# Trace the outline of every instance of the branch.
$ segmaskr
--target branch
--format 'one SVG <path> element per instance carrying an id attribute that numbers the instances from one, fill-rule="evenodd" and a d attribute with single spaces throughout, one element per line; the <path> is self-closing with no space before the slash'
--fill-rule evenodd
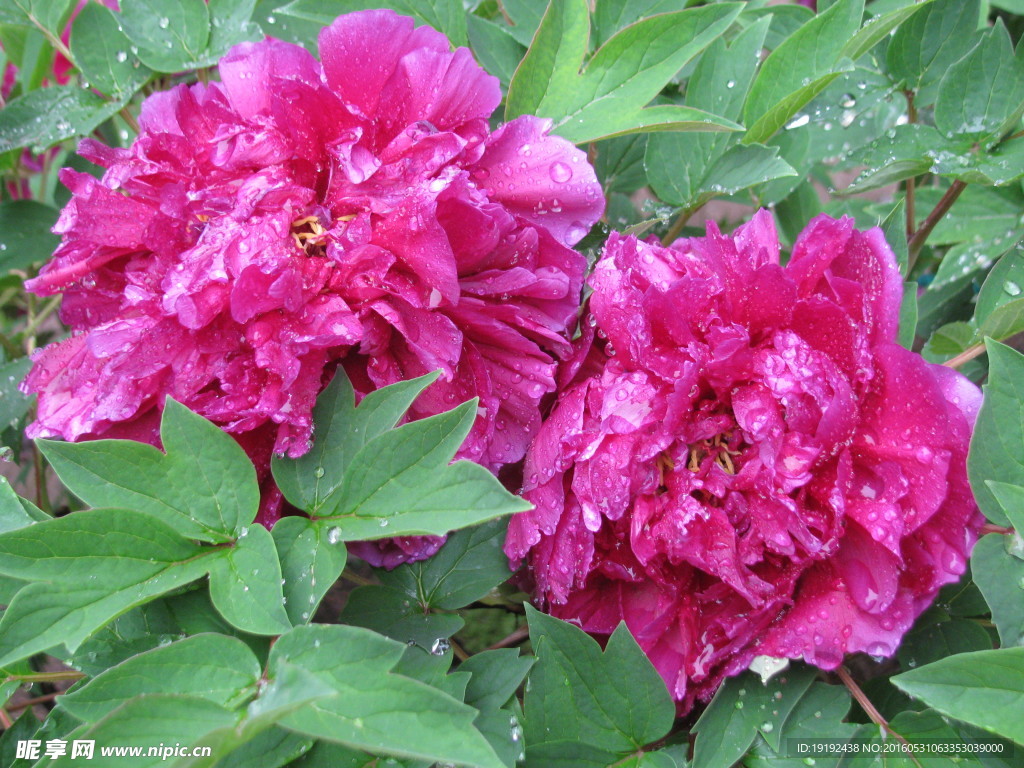
<path id="1" fill-rule="evenodd" d="M 913 233 L 908 243 L 908 269 L 912 268 L 927 239 L 937 224 L 946 214 L 967 186 L 963 181 L 955 180 L 917 230 Z"/>

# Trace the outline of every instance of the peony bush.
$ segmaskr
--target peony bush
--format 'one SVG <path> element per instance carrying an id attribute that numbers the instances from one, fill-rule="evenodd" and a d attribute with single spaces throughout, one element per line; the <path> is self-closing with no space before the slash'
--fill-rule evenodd
<path id="1" fill-rule="evenodd" d="M 0 764 L 18 766 L 78 763 L 225 767 L 714 768 L 935 761 L 1000 768 L 1019 764 L 1024 667 L 1021 381 L 1024 61 L 1019 54 L 1024 22 L 1010 0 L 638 3 L 619 0 L 485 3 L 197 0 L 0 2 L 0 470 Z"/>

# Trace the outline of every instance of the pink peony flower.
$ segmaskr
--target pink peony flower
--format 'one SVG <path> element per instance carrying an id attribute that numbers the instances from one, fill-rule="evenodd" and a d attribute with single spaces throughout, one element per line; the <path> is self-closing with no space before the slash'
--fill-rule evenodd
<path id="1" fill-rule="evenodd" d="M 859 233 L 849 218 L 818 217 L 801 234 L 784 268 L 771 215 L 764 210 L 728 238 L 711 223 L 706 237 L 678 241 L 669 248 L 613 234 L 592 278 L 590 329 L 565 375 L 573 377 L 526 456 L 524 496 L 537 507 L 513 519 L 505 547 L 510 559 L 528 562 L 538 598 L 554 615 L 606 636 L 624 619 L 684 710 L 713 694 L 724 677 L 744 670 L 755 656 L 799 658 L 828 670 L 838 666 L 846 653 L 893 654 L 903 635 L 943 585 L 959 578 L 982 521 L 968 486 L 965 466 L 969 435 L 980 401 L 979 389 L 951 369 L 930 364 L 895 343 L 902 286 L 895 260 L 879 229 Z"/>
<path id="2" fill-rule="evenodd" d="M 41 352 L 26 382 L 39 397 L 38 417 L 28 434 L 66 438 L 125 437 L 154 442 L 161 400 L 168 394 L 236 436 L 266 477 L 271 451 L 297 456 L 309 449 L 313 401 L 340 363 L 361 393 L 440 368 L 444 375 L 414 404 L 414 417 L 436 414 L 477 395 L 480 416 L 460 455 L 495 469 L 521 458 L 540 422 L 539 399 L 554 388 L 554 362 L 570 350 L 566 334 L 577 310 L 586 260 L 571 249 L 603 212 L 602 192 L 583 152 L 549 133 L 549 121 L 523 116 L 491 132 L 487 120 L 501 99 L 497 80 L 479 68 L 466 48 L 452 51 L 445 36 L 386 10 L 343 15 L 320 34 L 321 63 L 301 47 L 272 39 L 235 47 L 220 63 L 221 83 L 182 86 L 151 96 L 142 107 L 139 136 L 128 150 L 84 140 L 79 152 L 106 169 L 102 179 L 65 169 L 60 178 L 74 193 L 54 230 L 64 237 L 52 260 L 28 287 L 40 295 L 63 293 L 62 318 L 75 333 Z M 281 494 L 271 484 L 266 488 L 262 521 L 270 525 L 277 518 Z"/>

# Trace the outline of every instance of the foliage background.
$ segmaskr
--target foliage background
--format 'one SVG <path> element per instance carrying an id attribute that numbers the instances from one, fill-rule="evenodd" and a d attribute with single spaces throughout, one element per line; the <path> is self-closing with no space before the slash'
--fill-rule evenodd
<path id="1" fill-rule="evenodd" d="M 1002 754 L 927 757 L 928 765 L 1019 766 L 1024 754 L 1024 581 L 1024 358 L 1016 350 L 1024 324 L 1024 130 L 1024 3 L 1019 0 L 818 0 L 816 13 L 803 5 L 662 0 L 526 0 L 291 0 L 122 0 L 120 13 L 89 1 L 69 25 L 74 0 L 0 0 L 0 69 L 14 65 L 0 118 L 0 432 L 6 478 L 0 496 L 0 699 L 6 700 L 0 764 L 18 767 L 16 740 L 93 738 L 100 744 L 211 744 L 214 758 L 181 760 L 179 765 L 582 767 L 920 765 L 904 754 L 800 757 L 790 739 L 831 737 L 851 745 L 963 743 L 995 746 Z M 751 672 L 727 682 L 703 712 L 680 722 L 658 676 L 623 628 L 602 649 L 577 629 L 533 611 L 509 580 L 500 517 L 523 507 L 480 468 L 448 463 L 471 420 L 472 404 L 417 424 L 393 428 L 425 381 L 392 386 L 355 408 L 342 380 L 319 400 L 315 453 L 274 467 L 286 496 L 312 516 L 282 520 L 271 533 L 251 524 L 258 494 L 250 467 L 233 441 L 183 407 L 170 405 L 162 427 L 167 455 L 130 443 L 28 444 L 21 435 L 34 403 L 17 391 L 33 349 L 60 337 L 56 298 L 41 301 L 21 290 L 57 244 L 51 229 L 68 194 L 55 181 L 62 165 L 98 172 L 74 154 L 75 139 L 92 134 L 117 147 L 132 143 L 141 99 L 174 83 L 216 78 L 216 60 L 235 43 L 268 34 L 314 48 L 317 30 L 341 13 L 384 5 L 440 29 L 503 81 L 505 119 L 528 112 L 553 119 L 555 131 L 587 148 L 609 200 L 605 218 L 582 244 L 595 257 L 611 228 L 664 237 L 702 233 L 705 218 L 730 228 L 756 206 L 770 207 L 788 244 L 814 214 L 852 215 L 862 229 L 881 224 L 905 271 L 901 341 L 933 361 L 954 365 L 987 388 L 970 458 L 972 486 L 989 523 L 966 575 L 921 616 L 894 659 L 850 658 L 842 676 L 794 665 L 765 684 Z M 346 558 L 344 542 L 377 537 L 464 528 L 430 561 L 381 573 Z M 418 493 L 383 500 L 359 484 L 369 465 L 381 477 L 399 477 Z M 203 489 L 193 482 L 198 464 L 215 467 L 224 482 Z M 416 430 L 429 451 L 410 454 L 410 430 Z M 373 464 L 380 450 L 396 458 L 393 467 Z M 54 74 L 63 59 L 71 65 L 68 83 Z"/>

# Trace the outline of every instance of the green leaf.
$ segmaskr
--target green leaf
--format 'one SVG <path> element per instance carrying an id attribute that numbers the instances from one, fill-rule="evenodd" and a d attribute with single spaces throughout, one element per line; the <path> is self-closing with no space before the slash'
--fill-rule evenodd
<path id="1" fill-rule="evenodd" d="M 693 768 L 728 768 L 744 754 L 759 732 L 777 752 L 784 723 L 813 682 L 815 673 L 809 668 L 801 667 L 780 673 L 764 684 L 757 675 L 750 672 L 726 680 L 693 728 L 697 735 L 694 745 Z"/>
<path id="2" fill-rule="evenodd" d="M 79 512 L 0 535 L 0 573 L 32 582 L 19 591 L 0 621 L 0 666 L 61 644 L 73 652 L 87 636 L 118 615 L 156 596 L 200 578 L 208 569 L 206 552 L 157 519 L 143 513 L 124 510 L 92 510 Z"/>
<path id="3" fill-rule="evenodd" d="M 455 46 L 467 45 L 466 22 L 466 13 L 460 0 L 294 0 L 277 11 L 283 14 L 327 25 L 341 15 L 365 9 L 390 8 L 401 14 L 413 17 L 419 25 L 426 24 L 446 34 Z"/>
<path id="4" fill-rule="evenodd" d="M 987 480 L 986 484 L 998 501 L 1009 519 L 1012 527 L 1017 531 L 1024 531 L 1024 487 L 991 480 Z M 1024 551 L 1019 554 L 1024 558 Z"/>
<path id="5" fill-rule="evenodd" d="M 1006 647 L 1024 646 L 1024 589 L 1021 585 L 1024 578 L 1024 560 L 1007 552 L 1007 544 L 1015 544 L 1013 536 L 998 534 L 988 534 L 978 541 L 972 553 L 971 564 L 974 581 L 982 593 L 991 611 L 992 621 L 997 625 L 1001 646 Z"/>
<path id="6" fill-rule="evenodd" d="M 234 545 L 222 551 L 222 556 L 212 560 L 209 565 L 211 600 L 222 616 L 233 625 L 247 633 L 275 635 L 288 630 L 292 626 L 283 604 L 282 573 L 273 537 L 270 532 L 260 525 L 254 525 L 247 530 L 243 529 Z"/>
<path id="7" fill-rule="evenodd" d="M 603 0 L 595 5 L 593 20 L 595 39 L 595 47 L 598 47 L 623 28 L 641 19 L 658 14 L 683 10 L 691 3 L 686 0 Z"/>
<path id="8" fill-rule="evenodd" d="M 211 23 L 209 42 L 203 60 L 213 64 L 229 51 L 231 47 L 244 41 L 258 41 L 264 37 L 259 25 L 252 21 L 256 0 L 208 0 L 208 7 Z"/>
<path id="9" fill-rule="evenodd" d="M 339 542 L 331 542 L 327 528 L 304 517 L 292 516 L 279 520 L 271 531 L 281 565 L 286 612 L 293 626 L 305 623 L 315 612 L 322 598 L 339 577 L 345 566 L 347 555 L 344 545 Z"/>
<path id="10" fill-rule="evenodd" d="M 340 618 L 343 623 L 370 629 L 404 643 L 413 643 L 428 651 L 436 651 L 445 648 L 448 639 L 463 627 L 465 621 L 457 615 L 432 613 L 422 607 L 407 592 L 389 587 L 372 585 L 359 587 L 351 593 Z"/>
<path id="11" fill-rule="evenodd" d="M 904 637 L 898 650 L 898 656 L 901 666 L 905 669 L 911 669 L 929 664 L 945 657 L 966 652 L 992 649 L 992 643 L 988 632 L 976 622 L 960 618 L 940 621 L 923 627 L 916 627 Z"/>
<path id="12" fill-rule="evenodd" d="M 482 768 L 503 768 L 503 764 L 472 723 L 477 714 L 476 710 L 427 685 L 392 673 L 405 649 L 404 645 L 361 628 L 337 625 L 299 627 L 282 636 L 273 647 L 268 664 L 271 674 L 283 663 L 296 665 L 312 673 L 337 691 L 338 696 L 310 704 L 282 719 L 281 724 L 292 730 L 376 754 L 416 758 Z"/>
<path id="13" fill-rule="evenodd" d="M 1024 486 L 1024 419 L 1021 414 L 1024 401 L 1024 355 L 1000 343 L 988 341 L 986 345 L 989 363 L 989 379 L 984 388 L 984 400 L 975 425 L 968 458 L 968 470 L 972 489 L 979 507 L 988 519 L 995 523 L 1004 525 L 1008 523 L 1008 518 L 986 482 L 990 480 Z"/>
<path id="14" fill-rule="evenodd" d="M 981 322 L 978 333 L 980 337 L 988 337 L 1000 341 L 1016 334 L 1024 329 L 1024 296 L 1001 305 L 995 309 Z"/>
<path id="15" fill-rule="evenodd" d="M 894 9 L 886 13 L 870 18 L 861 29 L 856 32 L 842 50 L 840 56 L 855 61 L 868 52 L 881 41 L 909 18 L 928 5 L 929 0 L 923 2 L 917 2 Z"/>
<path id="16" fill-rule="evenodd" d="M 166 453 L 146 444 L 125 440 L 102 440 L 74 443 L 39 440 L 37 445 L 70 491 L 94 507 L 122 507 L 150 513 L 188 537 L 217 543 L 232 540 L 236 531 L 252 522 L 259 505 L 259 489 L 254 466 L 237 442 L 220 428 L 168 397 L 165 404 L 161 425 L 161 440 Z"/>
<path id="17" fill-rule="evenodd" d="M 58 38 L 74 5 L 74 0 L 0 0 L 0 24 L 31 25 L 47 31 Z"/>
<path id="18" fill-rule="evenodd" d="M 505 121 L 524 114 L 534 114 L 550 117 L 562 110 L 562 105 L 574 103 L 578 77 L 588 48 L 590 27 L 589 12 L 586 0 L 550 1 L 526 55 L 517 69 L 511 82 L 506 99 Z"/>
<path id="19" fill-rule="evenodd" d="M 216 762 L 217 768 L 251 768 L 256 765 L 262 768 L 281 768 L 292 763 L 310 750 L 314 743 L 313 739 L 276 727 L 262 732 L 243 745 L 231 751 Z"/>
<path id="20" fill-rule="evenodd" d="M 125 34 L 139 49 L 138 56 L 141 61 L 156 72 L 173 73 L 192 68 L 201 61 L 210 38 L 210 17 L 206 3 L 201 0 L 124 0 L 121 4 L 120 23 Z"/>
<path id="21" fill-rule="evenodd" d="M 4 429 L 23 417 L 31 407 L 35 396 L 28 396 L 19 391 L 19 386 L 32 366 L 31 358 L 25 357 L 0 365 L 0 430 Z"/>
<path id="22" fill-rule="evenodd" d="M 419 395 L 438 378 L 438 372 L 397 383 L 369 393 L 356 408 L 354 390 L 342 368 L 317 399 L 313 414 L 316 438 L 312 447 L 307 453 L 296 459 L 276 455 L 271 462 L 274 478 L 285 496 L 292 504 L 314 515 L 320 512 L 338 492 L 353 459 L 367 443 L 394 428 Z"/>
<path id="23" fill-rule="evenodd" d="M 583 70 L 590 26 L 587 4 L 582 0 L 551 2 L 532 44 L 510 84 L 505 116 L 507 120 L 522 114 L 536 114 L 554 119 L 556 132 L 578 143 L 640 131 L 663 130 L 737 130 L 733 123 L 698 110 L 666 106 L 643 108 L 689 60 L 726 30 L 742 8 L 737 4 L 728 3 L 653 16 L 626 27 L 600 47 Z"/>
<path id="24" fill-rule="evenodd" d="M 48 260 L 60 241 L 60 237 L 50 231 L 57 221 L 58 211 L 39 202 L 28 200 L 16 200 L 0 203 L 0 261 L 0 273 L 6 273 L 12 270 L 25 271 L 31 266 Z"/>
<path id="25" fill-rule="evenodd" d="M 1001 19 L 981 37 L 981 41 L 965 56 L 950 67 L 939 84 L 934 119 L 937 128 L 948 135 L 962 135 L 981 141 L 999 137 L 1018 122 L 1024 110 L 1024 62 L 1015 57 L 1009 35 Z"/>
<path id="26" fill-rule="evenodd" d="M 21 501 L 14 491 L 6 477 L 0 476 L 0 534 L 24 528 L 37 522 L 25 509 L 20 502 Z"/>
<path id="27" fill-rule="evenodd" d="M 150 746 L 165 745 L 172 750 L 175 744 L 204 746 L 203 737 L 217 728 L 233 728 L 238 718 L 236 714 L 207 699 L 177 694 L 153 694 L 132 698 L 91 727 L 78 729 L 68 736 L 72 739 L 89 739 L 100 745 L 134 746 L 141 747 L 141 756 L 131 758 L 132 768 L 147 768 L 167 765 L 167 755 L 149 753 Z M 65 756 L 48 763 L 59 768 L 76 768 L 82 761 L 70 758 L 70 749 Z M 118 759 L 108 763 L 113 766 L 124 761 Z M 95 757 L 99 758 L 99 748 Z"/>
<path id="28" fill-rule="evenodd" d="M 426 560 L 401 566 L 380 576 L 384 585 L 403 590 L 426 608 L 453 610 L 464 607 L 488 594 L 491 590 L 511 577 L 508 560 L 502 549 L 507 527 L 501 520 L 453 533 L 438 552 Z"/>
<path id="29" fill-rule="evenodd" d="M 985 280 L 978 295 L 975 311 L 975 317 L 982 322 L 997 308 L 1020 297 L 1024 288 L 1024 249 L 1018 246 L 1006 252 L 994 265 Z"/>
<path id="30" fill-rule="evenodd" d="M 0 153 L 29 146 L 34 153 L 40 153 L 59 141 L 78 135 L 86 135 L 124 106 L 122 101 L 109 102 L 90 91 L 74 85 L 44 87 L 13 99 L 0 111 Z"/>
<path id="31" fill-rule="evenodd" d="M 863 12 L 863 0 L 839 0 L 827 10 L 810 20 L 775 49 L 763 63 L 753 84 L 744 109 L 744 122 L 749 126 L 743 143 L 762 143 L 776 133 L 800 109 L 844 71 L 852 69 L 852 63 L 841 64 L 842 48 L 858 29 Z"/>
<path id="32" fill-rule="evenodd" d="M 934 0 L 919 13 L 897 28 L 886 50 L 887 69 L 897 83 L 917 92 L 917 102 L 920 107 L 934 102 L 939 82 L 953 64 L 962 58 L 977 42 L 975 35 L 980 16 L 980 0 Z"/>
<path id="33" fill-rule="evenodd" d="M 929 338 L 921 354 L 930 362 L 944 362 L 963 352 L 974 343 L 977 333 L 973 325 L 965 322 L 953 322 L 939 327 Z"/>
<path id="34" fill-rule="evenodd" d="M 117 18 L 107 7 L 98 3 L 86 3 L 74 21 L 70 41 L 71 51 L 84 78 L 95 88 L 115 98 L 130 97 L 148 80 L 152 73 L 149 68 L 141 65 L 136 55 L 131 52 L 131 42 L 122 32 Z"/>
<path id="35" fill-rule="evenodd" d="M 603 653 L 597 642 L 577 627 L 538 612 L 526 604 L 532 642 L 537 661 L 530 673 L 524 704 L 526 716 L 526 742 L 533 748 L 555 741 L 568 740 L 623 756 L 663 737 L 671 727 L 674 717 L 674 706 L 664 682 L 622 623 L 610 637 Z"/>
<path id="36" fill-rule="evenodd" d="M 536 661 L 535 657 L 519 655 L 519 649 L 496 649 L 475 654 L 459 666 L 459 671 L 472 673 L 465 695 L 466 703 L 480 710 L 498 709 L 506 704 L 515 693 Z"/>
<path id="37" fill-rule="evenodd" d="M 900 308 L 898 343 L 909 350 L 913 349 L 915 340 L 918 316 L 917 295 L 919 287 L 915 281 L 906 281 L 903 285 L 903 295 Z"/>
<path id="38" fill-rule="evenodd" d="M 764 736 L 756 736 L 750 750 L 743 758 L 743 765 L 747 768 L 807 768 L 806 756 L 793 755 L 786 742 L 791 739 L 828 739 L 845 740 L 850 738 L 858 728 L 854 725 L 845 722 L 851 706 L 850 695 L 843 686 L 814 682 L 796 702 L 780 728 L 770 731 L 768 735 L 775 734 L 774 744 L 770 745 Z M 838 758 L 818 757 L 810 758 L 815 760 L 815 768 L 830 768 L 838 763 Z"/>
<path id="39" fill-rule="evenodd" d="M 517 67 L 525 54 L 526 48 L 517 41 L 508 28 L 482 18 L 474 14 L 467 14 L 467 29 L 470 46 L 481 65 L 487 72 L 498 77 L 503 86 L 507 87 L 513 76 Z"/>
<path id="40" fill-rule="evenodd" d="M 201 634 L 139 654 L 104 672 L 61 698 L 61 703 L 72 715 L 86 722 L 98 721 L 135 696 L 146 694 L 182 694 L 202 698 L 232 710 L 256 693 L 261 671 L 260 663 L 246 644 L 235 638 L 214 634 Z"/>
<path id="41" fill-rule="evenodd" d="M 1019 715 L 1024 703 L 1024 646 L 959 654 L 895 676 L 891 680 L 897 687 L 946 715 L 980 727 L 988 731 L 1005 737 L 1024 745 L 1024 724 Z"/>
<path id="42" fill-rule="evenodd" d="M 506 491 L 492 474 L 480 465 L 467 461 L 450 462 L 471 428 L 478 403 L 473 400 L 448 412 L 410 423 L 377 436 L 356 453 L 349 464 L 333 508 L 324 509 L 323 523 L 337 530 L 329 535 L 344 540 L 371 539 L 402 535 L 441 535 L 449 531 L 529 508 L 527 503 Z"/>

